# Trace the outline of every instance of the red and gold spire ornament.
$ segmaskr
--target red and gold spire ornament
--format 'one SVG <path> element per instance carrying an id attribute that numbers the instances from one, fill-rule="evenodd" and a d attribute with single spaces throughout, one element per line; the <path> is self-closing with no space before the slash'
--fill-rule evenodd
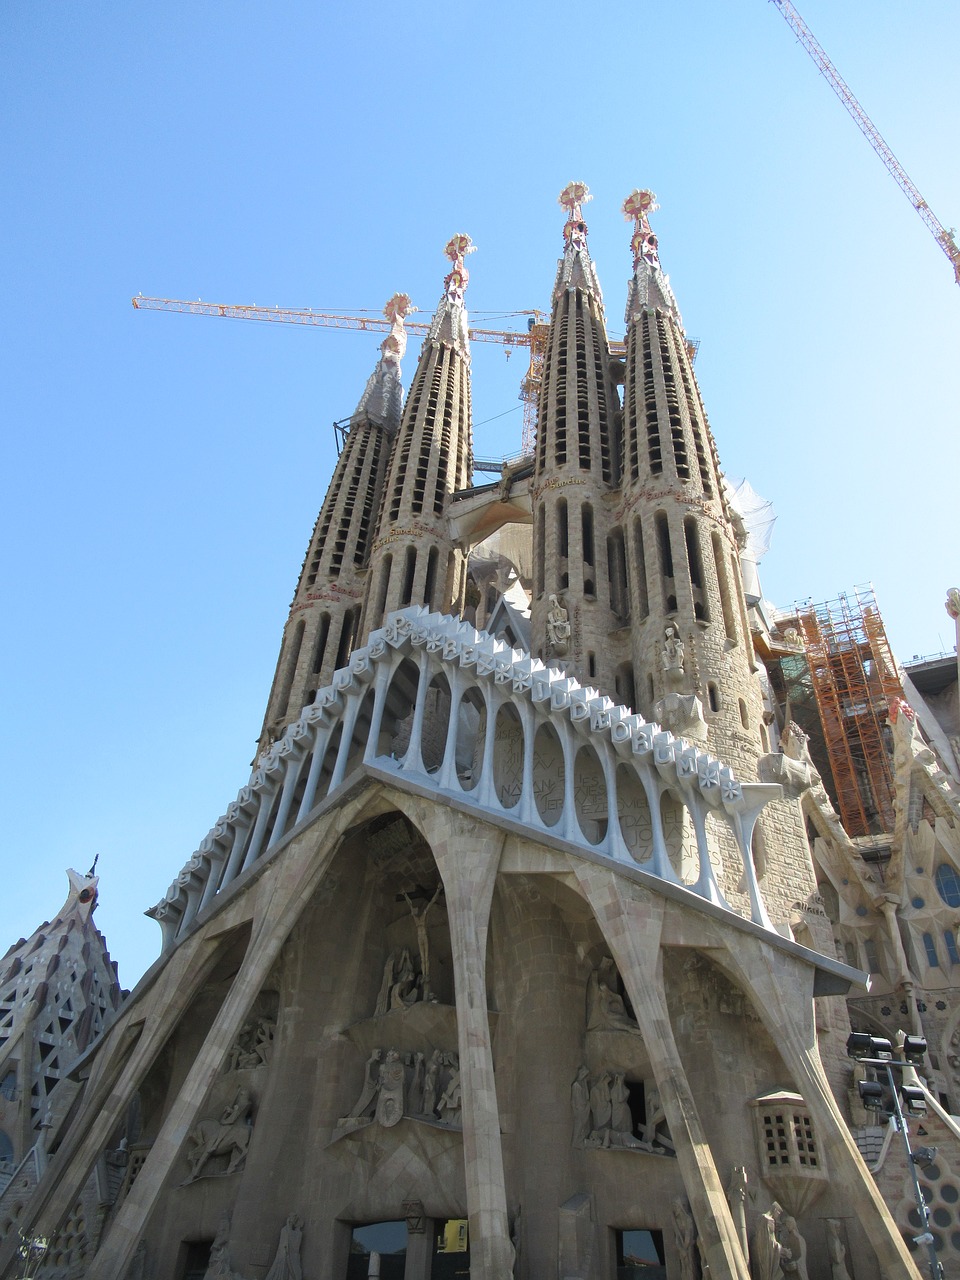
<path id="1" fill-rule="evenodd" d="M 634 233 L 631 239 L 631 245 L 635 270 L 639 268 L 641 261 L 654 268 L 660 268 L 657 237 L 652 232 L 647 216 L 659 208 L 654 193 L 645 189 L 636 189 L 623 201 L 622 210 L 626 220 L 634 222 Z"/>
<path id="2" fill-rule="evenodd" d="M 447 298 L 452 302 L 462 305 L 464 300 L 464 293 L 469 281 L 469 274 L 465 266 L 464 260 L 467 255 L 475 251 L 476 247 L 468 235 L 460 233 L 450 239 L 444 249 L 444 253 L 453 264 L 452 269 L 445 278 L 444 282 Z"/>
<path id="3" fill-rule="evenodd" d="M 405 351 L 407 338 L 403 322 L 406 316 L 418 310 L 412 303 L 410 297 L 404 293 L 395 293 L 384 306 L 383 314 L 391 324 L 391 330 L 381 345 L 382 357 L 385 362 L 399 366 Z"/>
<path id="4" fill-rule="evenodd" d="M 585 182 L 574 181 L 567 184 L 558 198 L 558 202 L 567 210 L 568 218 L 563 230 L 565 247 L 580 251 L 586 250 L 587 227 L 582 215 L 582 205 L 593 199 Z"/>

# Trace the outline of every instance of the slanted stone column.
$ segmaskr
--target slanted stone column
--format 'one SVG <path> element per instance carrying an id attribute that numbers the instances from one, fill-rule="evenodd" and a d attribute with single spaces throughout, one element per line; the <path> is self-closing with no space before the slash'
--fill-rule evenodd
<path id="1" fill-rule="evenodd" d="M 675 1040 L 669 1016 L 662 974 L 660 941 L 665 903 L 661 897 L 608 869 L 571 856 L 571 866 L 610 947 L 630 997 L 649 1057 L 702 1247 L 710 1268 L 711 1280 L 750 1280 L 748 1267 Z"/>
<path id="2" fill-rule="evenodd" d="M 443 881 L 453 953 L 462 1098 L 463 1136 L 472 1277 L 476 1280 L 512 1280 L 514 1254 L 510 1236 L 491 1037 L 487 1008 L 485 961 L 490 910 L 504 838 L 500 832 L 465 815 L 420 803 L 411 815 L 430 844 Z"/>
<path id="3" fill-rule="evenodd" d="M 727 969 L 747 993 L 807 1105 L 834 1187 L 842 1188 L 851 1209 L 876 1255 L 884 1280 L 918 1280 L 919 1273 L 888 1210 L 866 1168 L 834 1098 L 822 1064 L 817 1043 L 813 997 L 814 967 L 765 945 L 760 939 L 739 935 L 721 954 L 711 953 L 718 963 Z"/>

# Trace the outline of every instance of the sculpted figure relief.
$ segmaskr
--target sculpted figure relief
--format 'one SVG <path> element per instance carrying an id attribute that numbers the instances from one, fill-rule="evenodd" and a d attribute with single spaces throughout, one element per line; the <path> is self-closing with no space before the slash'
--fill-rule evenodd
<path id="1" fill-rule="evenodd" d="M 632 1114 L 629 1103 L 629 1087 L 622 1072 L 614 1073 L 605 1070 L 591 1082 L 587 1066 L 581 1066 L 571 1086 L 571 1105 L 573 1113 L 572 1144 L 577 1146 L 632 1149 L 664 1154 L 664 1149 L 634 1135 Z"/>
<path id="2" fill-rule="evenodd" d="M 429 955 L 429 939 L 427 929 L 427 916 L 442 891 L 442 881 L 437 887 L 433 895 L 425 905 L 418 909 L 405 891 L 403 895 L 412 915 L 417 934 L 420 968 L 420 999 L 424 1001 L 434 1000 L 430 986 Z"/>
<path id="3" fill-rule="evenodd" d="M 777 1238 L 776 1221 L 772 1210 L 760 1216 L 753 1239 L 751 1251 L 751 1259 L 756 1280 L 783 1280 L 783 1272 L 781 1266 L 782 1249 Z"/>
<path id="4" fill-rule="evenodd" d="M 581 1066 L 571 1087 L 571 1100 L 573 1112 L 573 1146 L 581 1146 L 585 1144 L 591 1131 L 591 1122 L 589 1073 L 586 1066 Z"/>
<path id="5" fill-rule="evenodd" d="M 662 645 L 662 662 L 664 671 L 668 673 L 683 674 L 684 668 L 684 647 L 679 634 L 673 626 L 666 626 L 664 634 L 664 639 Z"/>
<path id="6" fill-rule="evenodd" d="M 363 1085 L 359 1098 L 349 1114 L 339 1119 L 336 1125 L 341 1131 L 350 1132 L 375 1120 L 385 1127 L 392 1127 L 405 1115 L 441 1122 L 452 1127 L 460 1127 L 462 1106 L 459 1061 L 457 1053 L 434 1050 L 428 1060 L 420 1051 L 403 1053 L 394 1048 L 385 1051 L 376 1048 L 367 1060 Z"/>
<path id="7" fill-rule="evenodd" d="M 842 1237 L 842 1223 L 836 1219 L 827 1219 L 827 1249 L 831 1265 L 831 1280 L 852 1280 L 845 1263 L 846 1250 Z"/>
<path id="8" fill-rule="evenodd" d="M 449 1079 L 437 1105 L 441 1119 L 455 1127 L 460 1125 L 462 1101 L 460 1071 L 456 1055 L 450 1054 L 444 1056 L 450 1070 Z"/>
<path id="9" fill-rule="evenodd" d="M 613 960 L 605 956 L 597 969 L 592 971 L 588 979 L 587 994 L 587 1030 L 622 1030 L 639 1033 L 637 1022 L 628 1013 L 623 998 L 616 992 L 617 972 Z"/>
<path id="10" fill-rule="evenodd" d="M 549 594 L 550 609 L 547 614 L 546 625 L 548 648 L 551 653 L 558 656 L 563 656 L 567 653 L 571 636 L 571 628 L 568 611 L 563 605 L 556 594 Z"/>
<path id="11" fill-rule="evenodd" d="M 809 1280 L 806 1262 L 807 1247 L 804 1238 L 799 1232 L 795 1218 L 785 1212 L 780 1205 L 775 1202 L 771 1210 L 777 1224 L 777 1234 L 781 1249 L 780 1266 L 785 1276 L 794 1276 L 799 1280 Z"/>
<path id="12" fill-rule="evenodd" d="M 244 1025 L 230 1052 L 228 1071 L 254 1069 L 267 1064 L 272 1048 L 276 1025 L 273 1019 L 268 1017 L 261 1017 L 255 1023 L 251 1022 Z"/>
<path id="13" fill-rule="evenodd" d="M 303 1276 L 300 1255 L 302 1235 L 302 1221 L 297 1214 L 290 1214 L 280 1234 L 277 1253 L 265 1280 L 302 1280 Z"/>
<path id="14" fill-rule="evenodd" d="M 378 1093 L 374 1118 L 384 1127 L 391 1127 L 397 1124 L 403 1115 L 405 1103 L 405 1078 L 404 1065 L 397 1050 L 390 1049 L 379 1069 L 378 1082 Z"/>
<path id="15" fill-rule="evenodd" d="M 695 1280 L 695 1258 L 694 1251 L 696 1236 L 694 1221 L 686 1201 L 678 1196 L 673 1203 L 673 1215 L 675 1242 L 680 1265 L 680 1280 Z"/>
<path id="16" fill-rule="evenodd" d="M 204 1175 L 204 1170 L 211 1157 L 228 1156 L 228 1162 L 223 1174 L 228 1175 L 238 1171 L 244 1163 L 251 1134 L 253 1103 L 250 1093 L 245 1089 L 240 1089 L 233 1103 L 224 1108 L 219 1119 L 201 1119 L 187 1137 L 193 1145 L 193 1150 L 186 1155 L 190 1166 L 190 1175 L 187 1181 L 192 1182 Z"/>

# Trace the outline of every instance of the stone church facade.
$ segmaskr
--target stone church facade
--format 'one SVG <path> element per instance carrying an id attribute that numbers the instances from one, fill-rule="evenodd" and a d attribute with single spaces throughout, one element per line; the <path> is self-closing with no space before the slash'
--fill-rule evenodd
<path id="1" fill-rule="evenodd" d="M 301 570 L 265 715 L 254 772 L 155 907 L 163 954 L 51 1091 L 36 1167 L 0 1242 L 0 1276 L 19 1275 L 16 1229 L 49 1242 L 40 1274 L 55 1280 L 442 1278 L 624 1278 L 914 1277 L 909 1169 L 856 1105 L 845 1044 L 850 1027 L 935 1032 L 947 1043 L 926 1091 L 942 1156 L 936 1198 L 946 1275 L 960 1251 L 949 1224 L 960 1151 L 948 1057 L 956 1030 L 946 1003 L 937 1029 L 918 1010 L 929 979 L 902 944 L 904 895 L 879 882 L 840 822 L 800 729 L 784 720 L 763 659 L 780 642 L 743 586 L 743 525 L 725 486 L 676 302 L 660 264 L 650 192 L 634 192 L 623 207 L 634 227 L 624 355 L 612 355 L 582 208 L 589 193 L 575 182 L 560 197 L 566 213 L 543 368 L 535 455 L 493 485 L 473 487 L 465 235 L 446 246 L 451 267 L 405 400 L 399 386 L 407 297 L 387 304 L 392 329 L 354 415 Z M 956 861 L 956 759 L 947 768 L 906 701 L 891 730 L 898 783 L 895 867 L 912 887 L 922 845 L 931 883 Z M 873 958 L 849 943 L 884 920 L 884 990 L 863 985 Z M 81 1203 L 90 1222 L 81 1240 L 63 1235 Z M 956 930 L 947 896 L 938 927 Z"/>

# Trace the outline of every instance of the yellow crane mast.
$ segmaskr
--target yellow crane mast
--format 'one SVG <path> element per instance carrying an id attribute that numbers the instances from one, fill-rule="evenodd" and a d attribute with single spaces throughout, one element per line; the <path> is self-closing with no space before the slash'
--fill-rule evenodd
<path id="1" fill-rule="evenodd" d="M 957 243 L 955 229 L 946 229 L 933 212 L 855 96 L 799 14 L 790 0 L 772 0 L 782 15 L 882 161 L 933 235 L 941 249 L 951 262 L 956 282 L 960 285 L 960 247 Z"/>

